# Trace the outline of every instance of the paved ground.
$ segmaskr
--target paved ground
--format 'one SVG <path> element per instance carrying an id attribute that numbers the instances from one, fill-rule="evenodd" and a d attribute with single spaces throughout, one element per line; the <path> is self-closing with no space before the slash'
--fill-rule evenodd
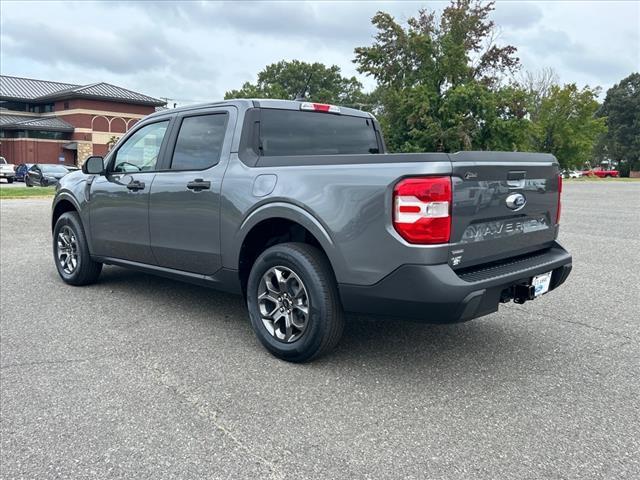
<path id="1" fill-rule="evenodd" d="M 5 180 L 4 179 L 0 179 L 0 187 L 1 189 L 8 188 L 22 187 L 26 186 L 24 182 L 19 182 L 15 181 L 11 183 L 9 183 Z"/>
<path id="2" fill-rule="evenodd" d="M 209 290 L 115 268 L 106 268 L 99 285 L 73 289 L 59 281 L 50 257 L 49 200 L 7 200 L 1 202 L 1 435 L 0 478 L 288 478 L 292 479 L 427 478 L 637 478 L 640 474 L 640 183 L 566 185 L 561 240 L 574 253 L 574 272 L 563 289 L 524 306 L 509 305 L 494 315 L 463 325 L 439 326 L 351 319 L 341 347 L 331 356 L 310 365 L 297 366 L 278 361 L 264 351 L 253 336 L 240 299 Z"/>

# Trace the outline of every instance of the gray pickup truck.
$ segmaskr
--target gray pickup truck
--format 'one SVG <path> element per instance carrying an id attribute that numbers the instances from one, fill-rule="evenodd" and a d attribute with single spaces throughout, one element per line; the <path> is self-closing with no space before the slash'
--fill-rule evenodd
<path id="1" fill-rule="evenodd" d="M 436 323 L 465 321 L 497 311 L 499 303 L 529 301 L 563 284 L 571 269 L 571 257 L 556 241 L 559 226 L 561 179 L 556 158 L 546 154 L 483 152 L 387 154 L 379 125 L 371 113 L 324 104 L 278 100 L 233 100 L 164 111 L 146 117 L 122 137 L 107 157 L 89 157 L 81 170 L 61 178 L 52 208 L 53 255 L 60 277 L 71 285 L 87 285 L 98 279 L 103 263 L 132 268 L 244 295 L 253 329 L 264 346 L 276 356 L 296 363 L 310 360 L 334 347 L 343 333 L 344 311 L 407 318 Z"/>

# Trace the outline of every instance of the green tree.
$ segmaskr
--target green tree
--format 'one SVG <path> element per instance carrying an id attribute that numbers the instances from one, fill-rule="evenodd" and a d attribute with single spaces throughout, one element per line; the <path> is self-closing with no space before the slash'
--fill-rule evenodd
<path id="1" fill-rule="evenodd" d="M 535 72 L 527 71 L 521 74 L 518 83 L 522 89 L 524 89 L 528 96 L 528 109 L 530 118 L 534 121 L 538 118 L 543 100 L 549 96 L 552 87 L 559 84 L 559 78 L 556 72 L 551 67 L 547 67 Z"/>
<path id="2" fill-rule="evenodd" d="M 538 113 L 532 119 L 532 149 L 536 151 L 548 152 L 554 154 L 559 161 L 562 167 L 580 167 L 589 162 L 591 158 L 594 146 L 600 135 L 606 131 L 606 119 L 595 117 L 599 107 L 597 99 L 599 92 L 599 88 L 593 89 L 586 87 L 580 89 L 574 84 L 569 84 L 562 87 L 555 85 L 550 87 L 548 95 L 541 99 Z"/>
<path id="3" fill-rule="evenodd" d="M 601 156 L 606 156 L 618 161 L 624 161 L 624 170 L 640 170 L 640 73 L 633 73 L 609 89 L 597 116 L 606 117 L 607 132 L 602 136 L 598 150 Z"/>
<path id="4" fill-rule="evenodd" d="M 343 77 L 338 66 L 328 67 L 321 63 L 308 63 L 296 60 L 290 61 L 283 61 L 265 67 L 258 75 L 256 83 L 246 82 L 241 89 L 226 92 L 225 99 L 234 98 L 266 98 L 293 99 L 300 96 L 312 101 L 350 106 L 360 106 L 366 100 L 362 90 L 362 84 L 354 77 L 349 78 Z"/>
<path id="5" fill-rule="evenodd" d="M 493 3 L 468 0 L 453 0 L 438 19 L 433 11 L 422 10 L 403 27 L 389 13 L 379 12 L 371 20 L 378 30 L 372 46 L 355 48 L 355 62 L 359 71 L 375 78 L 379 86 L 371 97 L 379 102 L 374 110 L 380 118 L 390 149 L 407 151 L 481 149 L 511 150 L 526 148 L 530 123 L 527 119 L 527 95 L 517 86 L 504 86 L 504 79 L 519 68 L 519 59 L 515 56 L 516 48 L 510 45 L 499 47 L 492 42 L 496 27 L 489 17 L 494 8 Z"/>
<path id="6" fill-rule="evenodd" d="M 106 142 L 107 149 L 109 152 L 113 148 L 120 138 L 120 136 L 112 135 L 107 143 Z"/>

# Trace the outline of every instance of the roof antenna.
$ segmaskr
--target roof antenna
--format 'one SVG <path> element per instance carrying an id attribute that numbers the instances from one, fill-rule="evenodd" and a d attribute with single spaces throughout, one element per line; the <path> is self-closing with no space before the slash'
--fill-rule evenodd
<path id="1" fill-rule="evenodd" d="M 294 97 L 294 101 L 302 101 L 307 100 L 305 96 L 311 79 L 314 72 L 310 72 L 308 77 L 307 78 L 305 85 L 302 91 L 300 92 Z"/>

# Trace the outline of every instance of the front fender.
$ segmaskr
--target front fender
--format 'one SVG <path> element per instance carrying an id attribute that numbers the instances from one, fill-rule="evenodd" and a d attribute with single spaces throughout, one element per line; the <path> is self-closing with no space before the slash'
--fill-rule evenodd
<path id="1" fill-rule="evenodd" d="M 54 227 L 53 220 L 53 216 L 57 206 L 63 201 L 71 203 L 79 215 L 83 226 L 85 235 L 89 246 L 89 250 L 92 251 L 92 244 L 88 203 L 87 195 L 89 186 L 86 176 L 81 172 L 74 172 L 67 175 L 62 178 L 52 203 L 52 211 L 51 224 L 52 232 Z"/>
<path id="2" fill-rule="evenodd" d="M 56 207 L 63 201 L 67 201 L 71 203 L 74 207 L 76 211 L 80 212 L 81 208 L 79 203 L 75 197 L 68 191 L 58 191 L 53 200 L 51 210 L 51 230 L 53 230 L 55 226 L 54 221 L 54 212 L 56 211 Z"/>

